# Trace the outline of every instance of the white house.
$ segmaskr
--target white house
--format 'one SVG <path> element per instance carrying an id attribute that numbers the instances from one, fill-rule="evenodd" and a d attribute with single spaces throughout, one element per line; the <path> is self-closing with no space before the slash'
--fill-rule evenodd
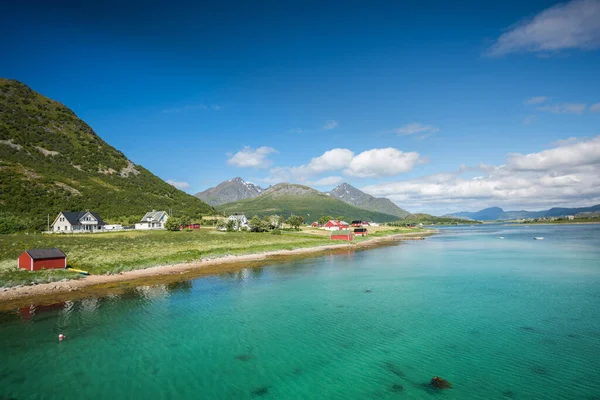
<path id="1" fill-rule="evenodd" d="M 239 231 L 245 229 L 243 228 L 250 229 L 248 220 L 245 215 L 236 215 L 238 214 L 229 216 L 225 222 L 225 225 L 218 228 L 218 230 L 223 231 L 227 230 L 227 225 L 229 221 L 233 221 L 233 229 Z"/>
<path id="2" fill-rule="evenodd" d="M 165 211 L 160 211 L 152 210 L 151 212 L 147 212 L 143 217 L 140 222 L 135 224 L 135 230 L 139 230 L 164 229 L 166 221 L 168 220 L 169 216 Z"/>
<path id="3" fill-rule="evenodd" d="M 62 212 L 57 216 L 52 225 L 52 232 L 68 232 L 72 233 L 79 232 L 100 232 L 106 224 L 97 213 L 86 211 L 84 212 Z"/>

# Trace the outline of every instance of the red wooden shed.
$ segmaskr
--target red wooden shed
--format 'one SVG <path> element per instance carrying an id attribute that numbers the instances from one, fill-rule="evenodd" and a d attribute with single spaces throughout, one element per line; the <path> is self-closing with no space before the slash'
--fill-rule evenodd
<path id="1" fill-rule="evenodd" d="M 66 260 L 66 256 L 64 252 L 57 248 L 53 248 L 51 249 L 34 249 L 23 252 L 18 259 L 18 267 L 24 269 L 31 271 L 46 269 L 57 269 L 66 268 L 67 265 Z"/>
<path id="2" fill-rule="evenodd" d="M 349 230 L 341 230 L 337 231 L 333 231 L 331 234 L 330 239 L 333 240 L 337 240 L 352 241 L 354 237 L 354 234 Z"/>
<path id="3" fill-rule="evenodd" d="M 354 231 L 354 235 L 359 236 L 367 236 L 367 228 L 355 228 Z"/>

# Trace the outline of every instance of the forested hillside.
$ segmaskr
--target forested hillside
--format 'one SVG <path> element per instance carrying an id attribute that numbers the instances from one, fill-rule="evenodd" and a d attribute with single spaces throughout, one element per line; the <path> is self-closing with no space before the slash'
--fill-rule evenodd
<path id="1" fill-rule="evenodd" d="M 173 209 L 176 214 L 194 217 L 215 213 L 214 209 L 195 197 L 185 193 L 168 184 L 144 168 L 129 161 L 124 154 L 107 144 L 84 122 L 67 107 L 36 92 L 20 82 L 0 78 L 0 232 L 28 228 L 39 229 L 46 226 L 47 214 L 52 219 L 61 211 L 90 209 L 97 212 L 108 222 L 132 223 L 138 220 L 146 211 L 154 209 Z"/>

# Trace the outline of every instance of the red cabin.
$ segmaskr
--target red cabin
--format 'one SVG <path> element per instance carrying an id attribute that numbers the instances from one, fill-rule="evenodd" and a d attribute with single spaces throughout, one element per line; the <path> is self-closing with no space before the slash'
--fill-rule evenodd
<path id="1" fill-rule="evenodd" d="M 66 254 L 56 247 L 51 249 L 39 249 L 27 250 L 20 255 L 18 259 L 18 268 L 25 269 L 31 271 L 46 269 L 63 269 L 67 267 Z"/>
<path id="2" fill-rule="evenodd" d="M 354 231 L 354 235 L 359 236 L 367 236 L 367 228 L 355 228 Z"/>
<path id="3" fill-rule="evenodd" d="M 333 231 L 330 237 L 331 240 L 335 240 L 352 241 L 354 237 L 354 234 L 349 230 L 341 230 L 337 231 Z"/>

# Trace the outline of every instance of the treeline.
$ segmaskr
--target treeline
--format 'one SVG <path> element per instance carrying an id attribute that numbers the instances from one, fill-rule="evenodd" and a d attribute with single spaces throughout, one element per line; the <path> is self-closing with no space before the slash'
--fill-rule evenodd
<path id="1" fill-rule="evenodd" d="M 438 217 L 431 215 L 423 213 L 419 213 L 415 214 L 408 215 L 405 219 L 385 224 L 391 226 L 402 227 L 420 224 L 427 225 L 455 225 L 466 224 L 470 225 L 477 224 L 481 224 L 480 221 L 469 220 L 457 218 L 449 217 Z"/>

